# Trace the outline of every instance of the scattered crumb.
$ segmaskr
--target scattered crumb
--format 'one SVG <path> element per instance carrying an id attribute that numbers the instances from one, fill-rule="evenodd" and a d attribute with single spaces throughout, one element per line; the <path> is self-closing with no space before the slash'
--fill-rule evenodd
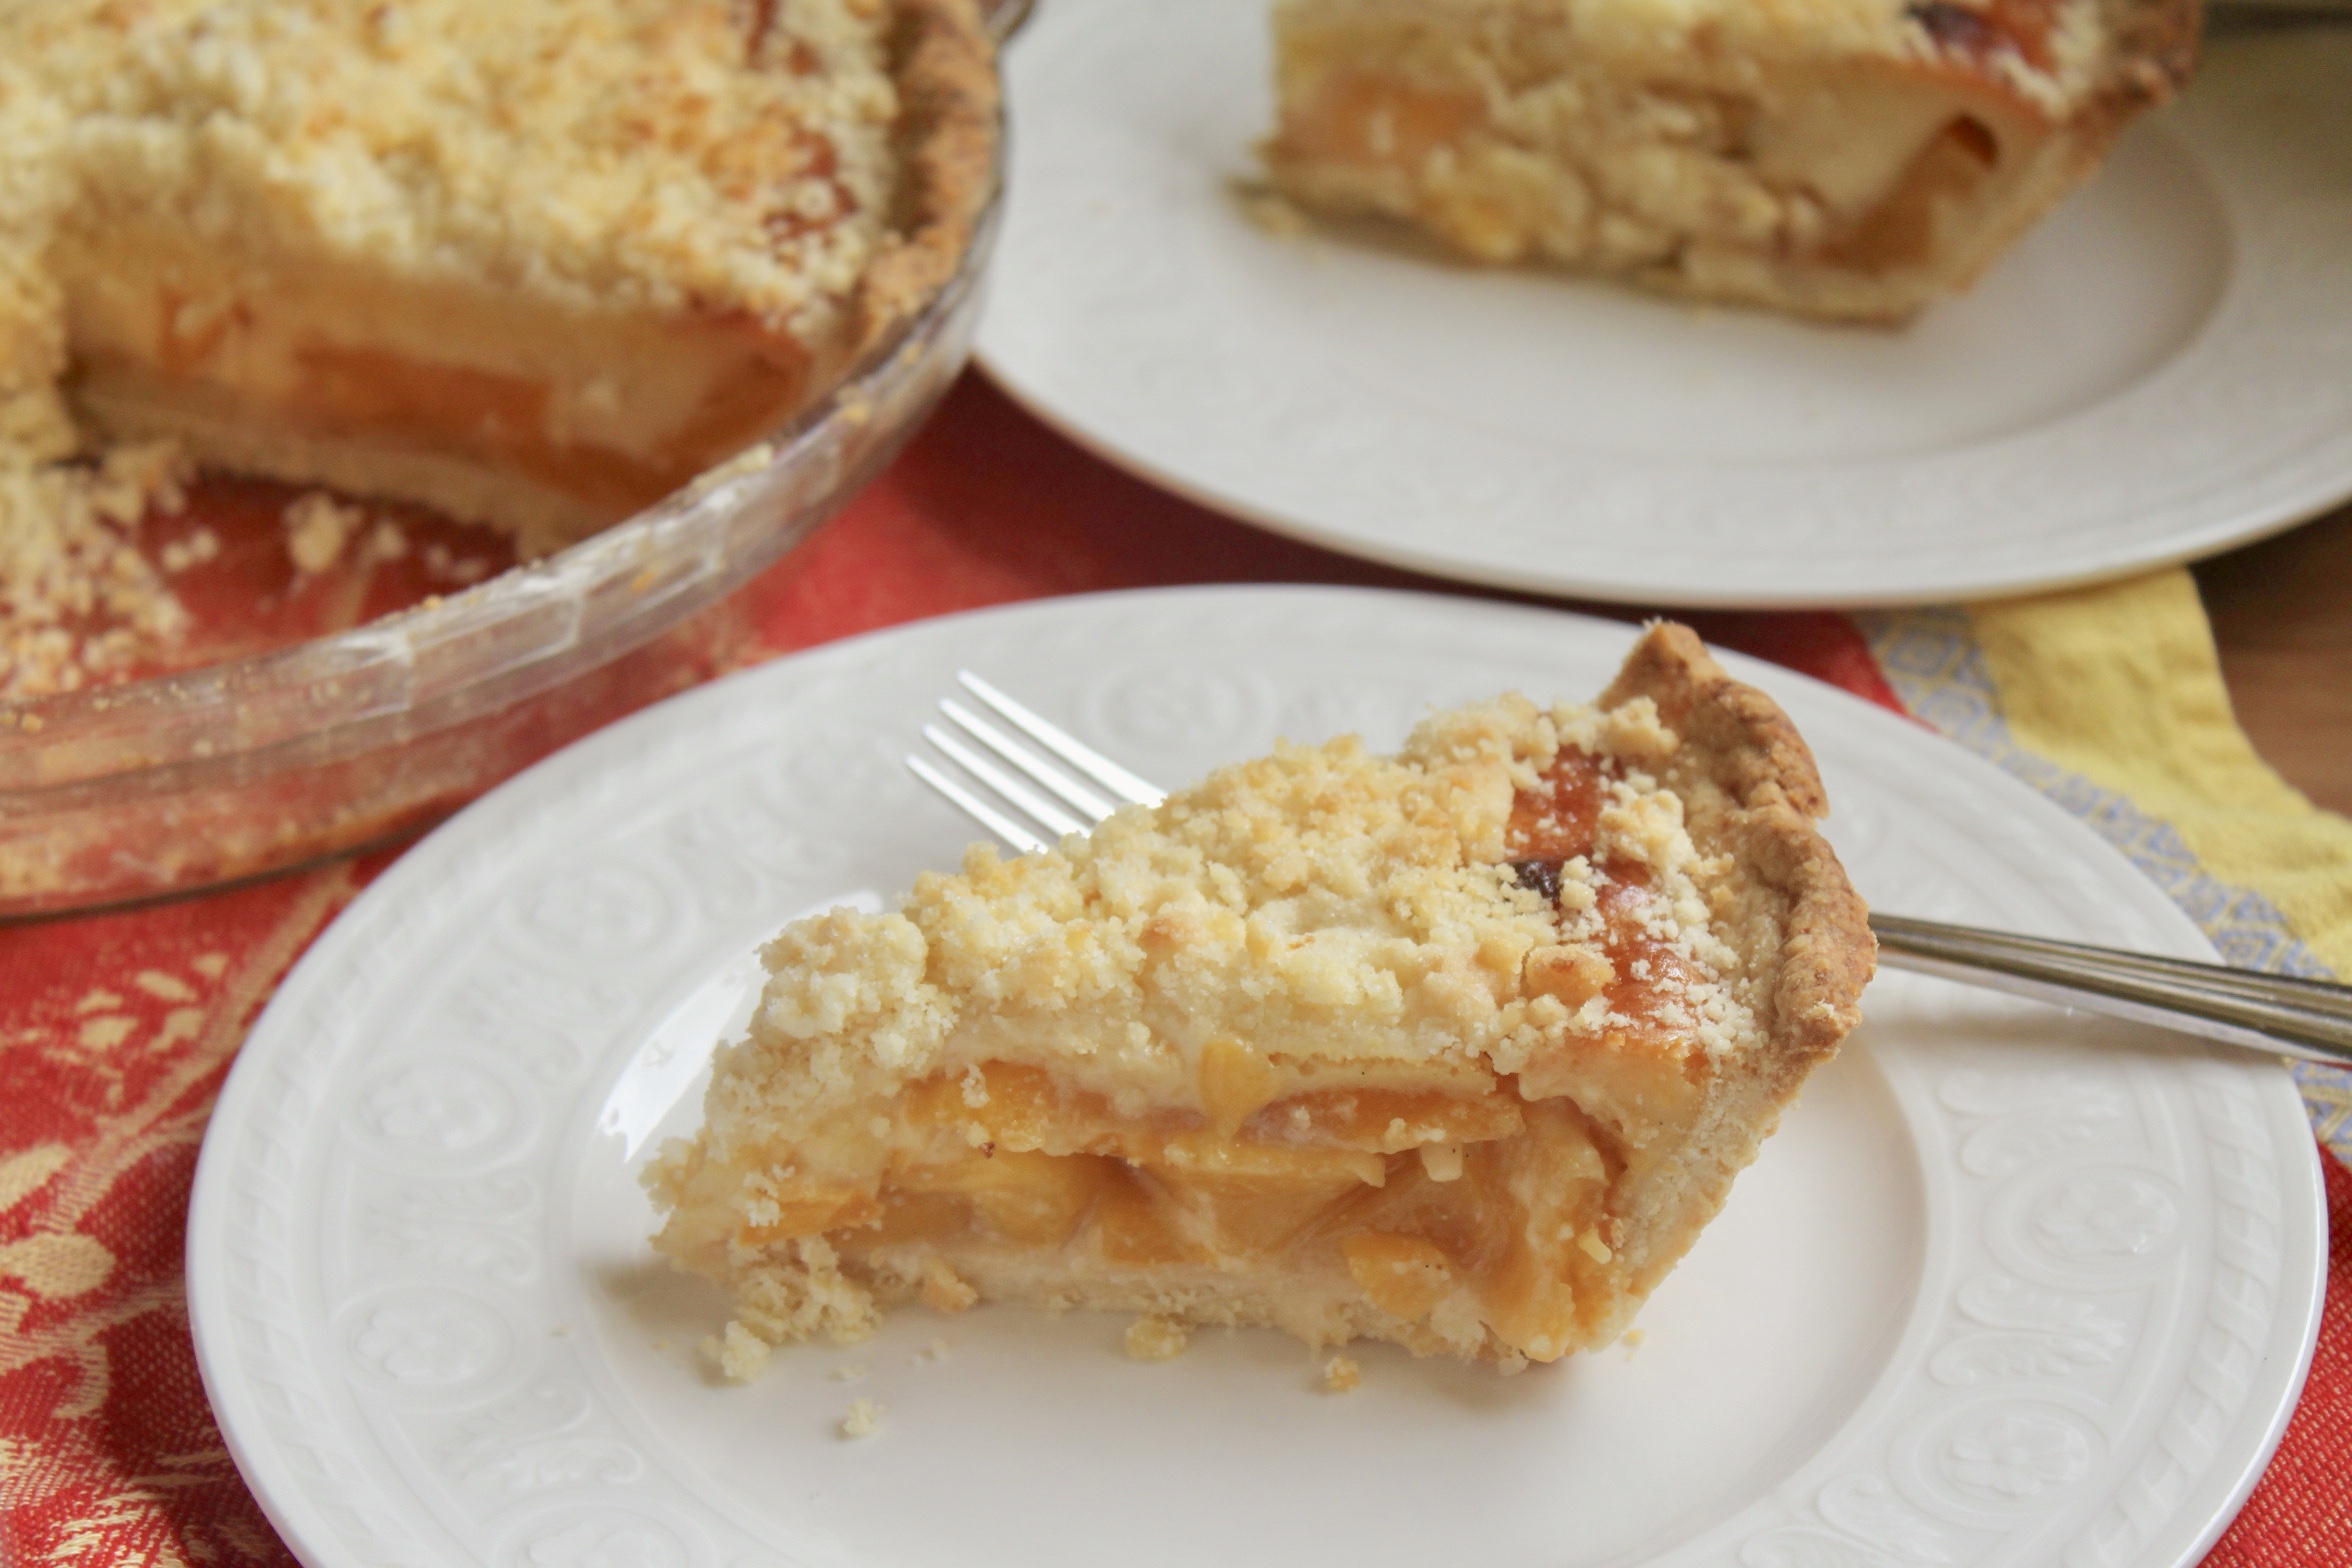
<path id="1" fill-rule="evenodd" d="M 424 563 L 434 575 L 462 585 L 470 585 L 491 574 L 490 562 L 475 558 L 460 558 L 439 540 L 426 545 L 423 555 Z"/>
<path id="2" fill-rule="evenodd" d="M 909 1364 L 917 1365 L 941 1362 L 945 1360 L 949 1353 L 949 1344 L 942 1336 L 932 1339 L 928 1347 L 909 1358 Z"/>
<path id="3" fill-rule="evenodd" d="M 1167 1361 L 1183 1354 L 1189 1343 L 1189 1333 L 1185 1326 L 1164 1318 L 1146 1317 L 1137 1320 L 1126 1332 L 1124 1341 L 1126 1354 L 1132 1359 L 1140 1361 Z"/>
<path id="4" fill-rule="evenodd" d="M 185 538 L 165 544 L 159 552 L 159 564 L 165 575 L 178 575 L 196 566 L 210 562 L 219 556 L 221 545 L 217 535 L 209 526 L 200 526 Z"/>
<path id="5" fill-rule="evenodd" d="M 1235 179 L 1230 188 L 1246 219 L 1263 233 L 1278 240 L 1293 241 L 1302 239 L 1312 232 L 1309 220 L 1288 198 L 1268 185 L 1247 179 Z"/>
<path id="6" fill-rule="evenodd" d="M 1323 1371 L 1323 1382 L 1326 1390 L 1336 1393 L 1351 1391 L 1359 1386 L 1362 1380 L 1360 1365 L 1353 1359 L 1344 1355 L 1335 1355 L 1326 1362 Z"/>
<path id="7" fill-rule="evenodd" d="M 705 1337 L 700 1346 L 701 1353 L 727 1381 L 740 1383 L 752 1380 L 765 1368 L 771 1352 L 769 1344 L 738 1321 L 730 1321 L 721 1335 Z"/>
<path id="8" fill-rule="evenodd" d="M 1646 1336 L 1641 1328 L 1630 1328 L 1621 1335 L 1618 1342 L 1625 1356 L 1630 1357 L 1640 1348 Z"/>
<path id="9" fill-rule="evenodd" d="M 860 1379 L 867 1375 L 868 1368 L 862 1363 L 851 1363 L 836 1367 L 830 1375 L 836 1381 L 848 1382 Z"/>
<path id="10" fill-rule="evenodd" d="M 935 1257 L 925 1261 L 919 1296 L 926 1306 L 943 1313 L 961 1313 L 978 1301 L 978 1292 L 942 1260 Z"/>
<path id="11" fill-rule="evenodd" d="M 183 511 L 189 464 L 174 443 L 156 442 L 113 448 L 94 465 L 60 460 L 73 446 L 61 407 L 30 410 L 0 385 L 0 699 L 22 699 L 78 690 L 175 641 L 189 624 L 189 612 L 137 547 L 137 533 L 146 515 Z"/>
<path id="12" fill-rule="evenodd" d="M 282 517 L 288 554 L 300 575 L 309 576 L 324 572 L 339 559 L 351 538 L 367 520 L 361 508 L 337 500 L 327 492 L 315 490 L 306 492 L 287 506 Z"/>
<path id="13" fill-rule="evenodd" d="M 885 1408 L 869 1398 L 861 1398 L 852 1402 L 839 1424 L 839 1431 L 844 1438 L 861 1439 L 875 1435 Z"/>
<path id="14" fill-rule="evenodd" d="M 364 553 L 369 563 L 385 563 L 397 561 L 405 557 L 409 550 L 409 540 L 404 530 L 390 518 L 378 521 L 365 542 Z"/>

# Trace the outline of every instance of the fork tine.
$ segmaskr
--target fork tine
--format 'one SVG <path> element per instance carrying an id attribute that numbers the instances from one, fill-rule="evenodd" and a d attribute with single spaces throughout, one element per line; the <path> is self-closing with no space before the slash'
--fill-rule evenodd
<path id="1" fill-rule="evenodd" d="M 970 791 L 919 756 L 910 755 L 904 759 L 908 767 L 921 779 L 1019 852 L 1039 852 L 1049 847 L 1044 840 Z"/>
<path id="2" fill-rule="evenodd" d="M 1112 803 L 1025 748 L 951 698 L 940 703 L 942 713 L 1030 779 L 1046 787 L 1070 805 L 1098 822 L 1107 819 L 1116 809 Z"/>
<path id="3" fill-rule="evenodd" d="M 1067 834 L 1085 832 L 1087 826 L 937 725 L 926 724 L 921 731 L 925 739 L 1058 838 Z"/>
<path id="4" fill-rule="evenodd" d="M 1153 807 L 1163 802 L 1164 792 L 1088 747 L 967 670 L 956 673 L 959 683 L 1015 726 L 1125 801 Z"/>

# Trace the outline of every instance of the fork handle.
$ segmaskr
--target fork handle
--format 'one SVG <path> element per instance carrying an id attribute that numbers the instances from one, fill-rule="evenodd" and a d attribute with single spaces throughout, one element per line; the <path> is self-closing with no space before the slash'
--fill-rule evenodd
<path id="1" fill-rule="evenodd" d="M 2039 1000 L 2096 1011 L 2260 1050 L 2341 1067 L 2352 1067 L 2352 987 L 2296 977 L 2276 976 L 2194 962 L 1875 913 L 1870 923 L 1888 966 L 1946 977 Z"/>

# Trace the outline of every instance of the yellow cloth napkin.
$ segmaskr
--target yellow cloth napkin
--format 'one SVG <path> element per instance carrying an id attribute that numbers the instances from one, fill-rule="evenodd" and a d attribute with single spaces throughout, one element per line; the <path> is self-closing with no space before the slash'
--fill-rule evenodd
<path id="1" fill-rule="evenodd" d="M 1920 717 L 2034 784 L 2098 829 L 2173 895 L 2235 965 L 2289 973 L 2352 976 L 2352 821 L 2314 805 L 2262 761 L 2234 720 L 2208 621 L 2189 572 L 2177 567 L 2108 585 L 1958 608 L 1858 617 L 1891 683 Z M 2321 1139 L 2352 1164 L 2352 1075 L 2299 1064 L 2297 1074 Z"/>
<path id="2" fill-rule="evenodd" d="M 2206 618 L 2190 573 L 2177 568 L 2116 584 L 1972 607 L 1969 613 L 2011 732 L 2019 744 L 2133 801 L 2141 810 L 2172 825 L 2196 859 L 2217 879 L 2264 892 L 2307 948 L 2339 976 L 2352 975 L 2352 821 L 2314 805 L 2261 760 L 2235 722 Z"/>

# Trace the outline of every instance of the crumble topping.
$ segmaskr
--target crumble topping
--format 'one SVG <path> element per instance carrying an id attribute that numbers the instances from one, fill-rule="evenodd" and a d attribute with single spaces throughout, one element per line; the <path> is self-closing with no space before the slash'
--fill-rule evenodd
<path id="1" fill-rule="evenodd" d="M 1758 998 L 1742 993 L 1740 944 L 1719 933 L 1711 895 L 1732 869 L 1694 850 L 1678 796 L 1660 777 L 1680 747 L 1646 697 L 1606 711 L 1568 706 L 1546 711 L 1513 696 L 1427 721 L 1394 758 L 1373 757 L 1354 736 L 1221 769 L 1153 811 L 1134 807 L 1050 851 L 1009 861 L 975 844 L 958 875 L 923 875 L 898 912 L 868 915 L 843 908 L 793 924 L 762 950 L 770 974 L 747 1039 L 720 1052 L 712 1117 L 779 1118 L 803 1130 L 904 1080 L 945 1073 L 966 1106 L 987 1103 L 981 1064 L 1032 1061 L 1134 1116 L 1156 1105 L 1200 1107 L 1205 1060 L 1221 1071 L 1276 1074 L 1252 1091 L 1352 1062 L 1415 1063 L 1442 1074 L 1510 1073 L 1562 1037 L 1600 1038 L 1641 1026 L 1604 985 L 1564 1002 L 1557 971 L 1581 961 L 1599 964 L 1611 909 L 1631 909 L 1644 952 L 1629 978 L 1649 995 L 1649 1019 L 1713 1056 L 1734 1055 L 1755 1039 Z M 1615 768 L 1590 854 L 1560 864 L 1544 893 L 1527 886 L 1509 859 L 1513 807 L 1567 750 L 1607 758 Z M 1435 1141 L 1432 1174 L 1447 1170 L 1446 1131 L 1399 1124 L 1388 1141 L 1400 1150 Z M 823 1128 L 803 1153 L 820 1164 L 823 1144 L 869 1148 L 863 1126 Z M 1280 1041 L 1281 1061 L 1262 1064 L 1246 1049 L 1221 1058 L 1230 1041 Z M 1638 905 L 1611 893 L 1636 873 L 1647 885 Z M 1049 1015 L 1084 1022 L 1046 1033 L 1032 1023 Z"/>
<path id="2" fill-rule="evenodd" d="M 1982 70 L 2050 114 L 2061 115 L 2099 86 L 2099 69 L 2110 33 L 2105 7 L 2094 0 L 1748 0 L 1343 0 L 1281 0 L 1282 18 L 1350 25 L 1404 23 L 1429 32 L 1471 26 L 1513 30 L 1508 54 L 1522 61 L 1522 78 L 1571 35 L 1582 49 L 1632 63 L 1687 65 L 1693 58 L 1780 61 L 1873 55 L 1896 60 L 1960 64 Z M 1705 105 L 1693 102 L 1685 112 L 1704 112 Z"/>
<path id="3" fill-rule="evenodd" d="M 0 15 L 0 50 L 10 61 L 13 185 L 35 187 L 18 202 L 63 225 L 155 217 L 226 247 L 367 257 L 409 276 L 566 296 L 582 306 L 747 312 L 809 335 L 853 288 L 881 237 L 893 185 L 889 132 L 898 104 L 883 45 L 890 9 L 876 0 L 499 0 L 406 0 L 399 5 L 339 0 L 19 0 Z"/>

